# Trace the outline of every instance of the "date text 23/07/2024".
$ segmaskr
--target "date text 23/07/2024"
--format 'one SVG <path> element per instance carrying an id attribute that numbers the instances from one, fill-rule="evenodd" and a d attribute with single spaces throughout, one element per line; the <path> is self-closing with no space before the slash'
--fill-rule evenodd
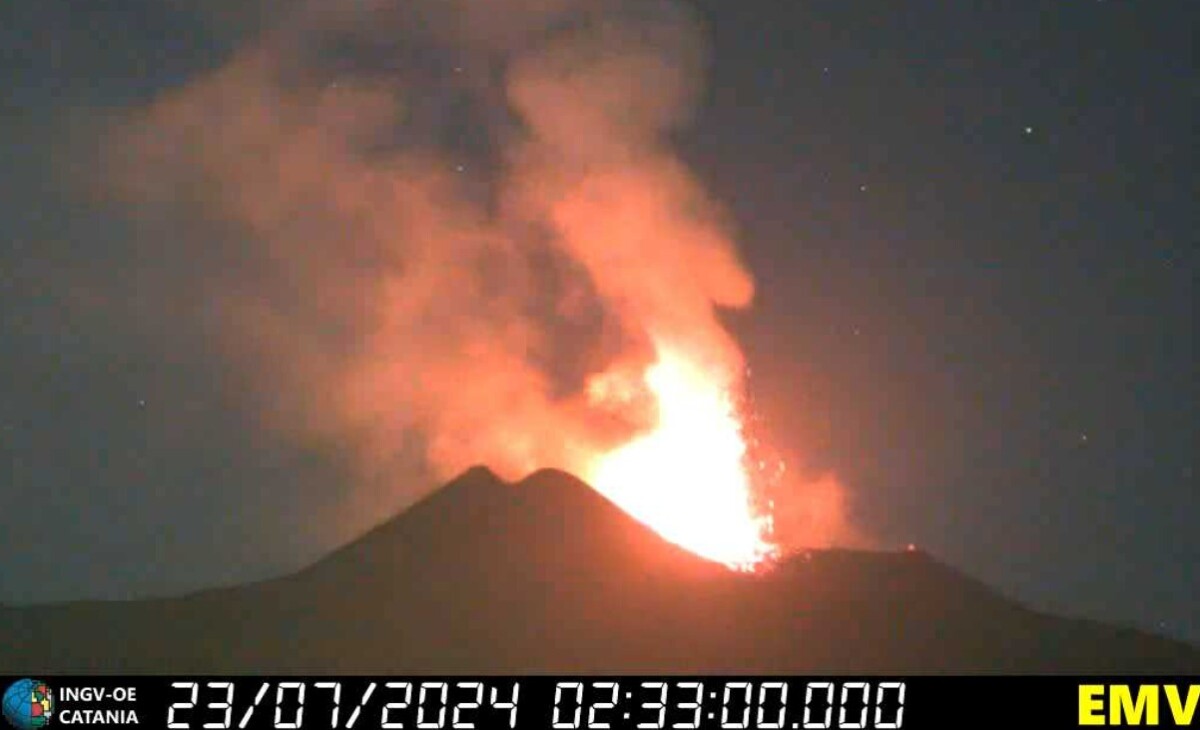
<path id="1" fill-rule="evenodd" d="M 564 730 L 637 728 L 641 730 L 769 729 L 895 729 L 903 727 L 906 683 L 899 681 L 826 681 L 774 679 L 750 681 L 656 680 L 623 678 L 562 680 L 531 679 L 516 681 L 256 681 L 252 701 L 238 700 L 252 690 L 236 691 L 245 681 L 172 682 L 172 690 L 185 696 L 168 707 L 167 724 L 169 729 L 270 727 L 279 729 L 372 727 L 468 730 L 475 728 L 541 726 Z"/>

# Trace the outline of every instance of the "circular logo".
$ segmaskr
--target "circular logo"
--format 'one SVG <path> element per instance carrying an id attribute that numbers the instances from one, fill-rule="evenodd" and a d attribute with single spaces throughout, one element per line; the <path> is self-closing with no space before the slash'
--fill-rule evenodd
<path id="1" fill-rule="evenodd" d="M 26 730 L 45 727 L 49 724 L 54 710 L 54 702 L 52 690 L 42 681 L 31 679 L 19 679 L 5 690 L 2 701 L 3 716 L 16 730 Z"/>

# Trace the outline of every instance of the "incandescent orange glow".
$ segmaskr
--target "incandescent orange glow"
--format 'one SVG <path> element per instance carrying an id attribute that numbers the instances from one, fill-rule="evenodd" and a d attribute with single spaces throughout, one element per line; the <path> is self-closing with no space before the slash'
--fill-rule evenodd
<path id="1" fill-rule="evenodd" d="M 650 432 L 594 460 L 587 480 L 608 498 L 667 539 L 703 557 L 743 570 L 752 570 L 776 551 L 767 538 L 771 518 L 757 514 L 753 506 L 751 478 L 746 465 L 747 445 L 740 416 L 728 385 L 681 354 L 659 347 L 657 362 L 644 371 L 644 384 L 657 402 L 657 422 Z"/>

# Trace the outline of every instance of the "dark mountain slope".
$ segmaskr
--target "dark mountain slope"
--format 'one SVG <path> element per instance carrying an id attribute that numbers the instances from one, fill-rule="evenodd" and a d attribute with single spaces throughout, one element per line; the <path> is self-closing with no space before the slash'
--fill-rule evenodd
<path id="1" fill-rule="evenodd" d="M 549 672 L 772 673 L 1060 672 L 1200 673 L 1200 650 L 1131 630 L 1048 616 L 1027 610 L 919 552 L 893 553 L 818 551 L 790 558 L 763 574 L 738 575 L 671 545 L 570 475 L 546 470 L 510 486 L 479 467 L 469 471 L 407 511 L 304 570 L 283 578 L 176 598 L 0 609 L 0 673 L 110 672 L 183 673 L 502 673 Z"/>

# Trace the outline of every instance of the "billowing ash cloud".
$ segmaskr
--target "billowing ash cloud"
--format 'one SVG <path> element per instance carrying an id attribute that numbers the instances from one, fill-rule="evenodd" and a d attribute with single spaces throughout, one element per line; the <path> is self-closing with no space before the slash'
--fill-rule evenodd
<path id="1" fill-rule="evenodd" d="M 700 27 L 684 5 L 651 1 L 534 0 L 406 2 L 321 2 L 285 6 L 224 64 L 165 93 L 121 121 L 104 143 L 102 191 L 122 202 L 140 227 L 141 258 L 164 261 L 153 286 L 205 301 L 204 330 L 251 379 L 267 426 L 306 442 L 332 444 L 352 457 L 355 483 L 364 485 L 345 519 L 357 524 L 400 486 L 428 483 L 400 478 L 418 464 L 440 478 L 482 461 L 509 478 L 546 465 L 575 470 L 589 455 L 627 439 L 652 418 L 644 394 L 618 387 L 651 356 L 651 342 L 674 342 L 735 380 L 743 370 L 740 351 L 715 317 L 718 307 L 745 307 L 754 287 L 734 248 L 725 216 L 670 147 L 670 134 L 689 119 L 700 91 L 705 57 Z"/>

